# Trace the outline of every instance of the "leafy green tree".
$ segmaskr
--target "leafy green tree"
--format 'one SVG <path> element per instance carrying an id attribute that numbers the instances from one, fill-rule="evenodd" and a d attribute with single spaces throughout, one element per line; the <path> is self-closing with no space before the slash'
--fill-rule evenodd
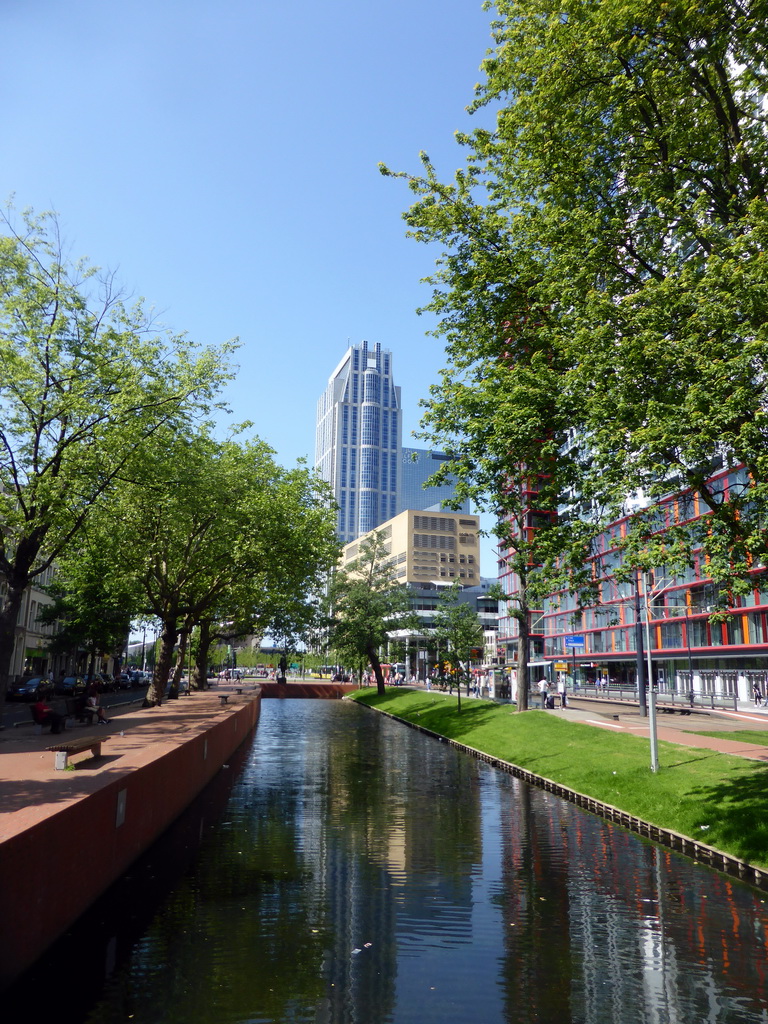
<path id="1" fill-rule="evenodd" d="M 206 428 L 188 436 L 162 435 L 154 452 L 146 456 L 145 479 L 125 482 L 95 523 L 100 547 L 115 564 L 115 573 L 134 580 L 141 595 L 142 613 L 161 622 L 160 648 L 147 698 L 148 705 L 162 702 L 180 634 L 186 650 L 186 638 L 197 625 L 195 685 L 204 685 L 211 643 L 255 633 L 263 634 L 275 619 L 298 630 L 302 603 L 337 556 L 331 509 L 313 477 L 304 466 L 287 472 L 275 464 L 272 450 L 261 441 L 215 440 Z M 181 659 L 177 659 L 176 687 L 181 673 Z"/>
<path id="2" fill-rule="evenodd" d="M 456 674 L 458 707 L 460 712 L 461 706 L 461 665 L 465 666 L 467 688 L 470 682 L 470 655 L 471 649 L 478 646 L 482 648 L 484 640 L 482 627 L 474 610 L 469 603 L 460 601 L 461 586 L 457 581 L 446 592 L 440 596 L 435 617 L 434 634 L 443 658 L 450 662 Z"/>
<path id="3" fill-rule="evenodd" d="M 104 556 L 104 550 L 85 551 L 81 548 L 78 556 L 66 561 L 66 573 L 59 573 L 45 590 L 54 599 L 51 604 L 41 606 L 38 618 L 42 622 L 55 626 L 56 630 L 48 645 L 52 653 L 68 655 L 86 652 L 88 657 L 87 678 L 92 679 L 97 658 L 102 655 L 114 655 L 122 649 L 128 635 L 133 611 L 138 607 L 138 596 L 132 580 L 116 575 Z"/>
<path id="4" fill-rule="evenodd" d="M 520 445 L 520 427 L 530 416 L 531 438 L 553 449 L 553 501 L 545 509 L 568 508 L 568 523 L 590 536 L 627 507 L 628 499 L 640 490 L 651 499 L 678 487 L 692 487 L 710 512 L 706 522 L 675 528 L 681 558 L 689 558 L 692 546 L 703 546 L 715 577 L 730 581 L 766 557 L 768 478 L 766 341 L 768 273 L 763 255 L 768 234 L 768 145 L 763 106 L 766 89 L 766 0 L 689 4 L 681 0 L 606 0 L 588 5 L 580 0 L 497 0 L 494 49 L 483 62 L 484 77 L 471 108 L 485 123 L 459 138 L 468 159 L 451 183 L 443 183 L 426 156 L 422 175 L 406 175 L 417 199 L 406 218 L 416 239 L 442 245 L 429 308 L 438 315 L 450 362 L 427 408 L 427 436 L 453 436 L 453 450 L 482 437 L 495 461 L 507 457 L 513 489 L 522 477 L 513 467 L 528 464 L 537 474 L 546 470 L 540 459 Z M 444 468 L 481 486 L 492 486 L 502 514 L 506 505 L 502 474 L 489 473 L 477 446 Z M 726 495 L 707 483 L 714 467 L 745 464 L 751 480 Z M 639 542 L 637 558 L 666 558 L 666 553 Z M 647 537 L 653 530 L 652 514 L 636 518 L 636 530 Z M 551 537 L 567 553 L 568 536 L 561 530 Z"/>
<path id="5" fill-rule="evenodd" d="M 417 627 L 418 619 L 411 610 L 407 589 L 397 583 L 394 568 L 389 561 L 384 539 L 380 532 L 376 531 L 361 542 L 358 555 L 346 568 L 335 573 L 331 588 L 332 608 L 331 645 L 353 664 L 360 658 L 366 658 L 374 672 L 378 694 L 384 694 L 385 687 L 379 652 L 392 631 Z"/>
<path id="6" fill-rule="evenodd" d="M 301 463 L 289 471 L 277 467 L 274 477 L 269 482 L 252 480 L 250 491 L 240 510 L 243 521 L 233 547 L 232 583 L 210 597 L 204 614 L 199 616 L 200 640 L 197 649 L 195 679 L 200 686 L 207 668 L 209 644 L 219 640 L 231 642 L 252 634 L 270 634 L 275 643 L 287 651 L 294 650 L 309 637 L 318 619 L 323 585 L 338 558 L 339 546 L 335 536 L 335 520 L 325 486 Z M 238 473 L 243 476 L 249 459 L 241 458 Z"/>
<path id="7" fill-rule="evenodd" d="M 7 687 L 18 613 L 26 586 L 74 546 L 90 516 L 115 487 L 118 479 L 138 470 L 143 451 L 153 443 L 159 428 L 178 432 L 212 405 L 216 392 L 228 376 L 221 350 L 197 349 L 182 337 L 156 330 L 140 303 L 128 307 L 115 289 L 113 278 L 66 259 L 54 216 L 26 217 L 17 229 L 9 210 L 4 215 L 6 234 L 0 237 L 0 460 L 0 626 L 0 699 Z"/>

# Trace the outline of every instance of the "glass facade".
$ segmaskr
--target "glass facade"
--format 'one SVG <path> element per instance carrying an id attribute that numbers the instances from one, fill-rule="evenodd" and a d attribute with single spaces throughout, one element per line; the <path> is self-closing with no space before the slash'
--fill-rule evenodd
<path id="1" fill-rule="evenodd" d="M 391 353 L 381 348 L 380 343 L 363 343 L 350 347 L 329 380 L 328 385 L 317 405 L 315 464 L 321 478 L 329 483 L 338 506 L 337 535 L 344 544 L 375 528 L 394 514 L 396 509 L 402 426 L 400 389 L 393 382 Z"/>
<path id="2" fill-rule="evenodd" d="M 654 682 L 660 692 L 693 692 L 705 694 L 736 694 L 742 699 L 750 698 L 752 682 L 757 681 L 764 691 L 768 681 L 768 594 L 759 589 L 759 567 L 755 567 L 755 586 L 743 595 L 731 594 L 724 614 L 711 617 L 720 596 L 719 587 L 706 576 L 706 560 L 695 552 L 690 564 L 679 571 L 657 566 L 647 577 L 638 573 L 635 580 L 619 581 L 614 577 L 623 560 L 621 545 L 631 519 L 627 517 L 615 522 L 598 538 L 591 564 L 599 601 L 579 608 L 579 596 L 567 590 L 554 593 L 545 598 L 541 612 L 544 660 L 558 663 L 575 661 L 578 679 L 588 682 L 608 682 L 633 686 L 636 679 L 636 618 L 643 624 L 643 647 L 650 643 Z M 654 511 L 654 524 L 660 535 L 672 525 L 707 514 L 697 495 L 687 491 L 661 499 Z M 712 476 L 710 483 L 714 492 L 726 495 L 747 485 L 744 472 L 738 469 Z M 517 582 L 513 574 L 505 573 L 501 580 L 506 593 L 515 594 Z M 566 646 L 566 638 L 575 634 L 583 635 L 584 643 L 575 652 Z M 514 624 L 500 620 L 500 638 L 513 639 Z M 646 627 L 646 592 L 651 613 Z"/>
<path id="3" fill-rule="evenodd" d="M 441 452 L 424 449 L 403 447 L 400 462 L 400 489 L 397 502 L 397 513 L 410 509 L 417 509 L 421 510 L 441 505 L 444 501 L 453 501 L 456 496 L 456 489 L 453 481 L 438 486 L 424 487 L 425 482 L 433 475 L 448 458 Z M 458 506 L 457 511 L 469 512 L 469 502 L 467 498 Z"/>

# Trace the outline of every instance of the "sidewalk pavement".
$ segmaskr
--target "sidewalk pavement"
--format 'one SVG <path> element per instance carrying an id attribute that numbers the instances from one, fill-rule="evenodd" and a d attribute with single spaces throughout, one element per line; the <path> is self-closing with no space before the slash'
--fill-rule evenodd
<path id="1" fill-rule="evenodd" d="M 738 703 L 738 711 L 695 709 L 690 714 L 672 713 L 656 710 L 657 738 L 663 741 L 740 756 L 752 760 L 768 762 L 768 708 L 755 706 L 747 701 Z M 650 719 L 641 717 L 637 707 L 614 704 L 597 699 L 576 697 L 566 708 L 550 710 L 546 713 L 566 717 L 570 720 L 646 738 L 650 741 Z M 766 731 L 766 746 L 728 737 L 740 731 Z M 704 732 L 717 731 L 721 734 L 715 737 L 697 734 Z"/>
<path id="2" fill-rule="evenodd" d="M 251 699 L 254 692 L 249 680 L 242 682 L 243 695 L 235 694 L 236 685 L 220 684 L 215 691 L 198 692 L 149 710 L 131 705 L 112 712 L 108 726 L 75 725 L 58 736 L 45 731 L 38 736 L 33 723 L 0 732 L 0 842 L 85 797 L 113 779 L 115 771 L 128 771 L 150 762 L 207 727 L 217 718 L 229 714 L 239 703 Z M 658 713 L 657 734 L 659 740 L 731 754 L 768 763 L 768 708 L 757 708 L 744 701 L 737 712 L 697 711 L 689 715 Z M 571 706 L 546 712 L 587 724 L 649 738 L 649 720 L 640 716 L 636 708 L 577 698 Z M 85 752 L 74 757 L 75 771 L 63 771 L 54 769 L 54 753 L 45 749 L 63 739 L 96 735 L 103 742 L 102 757 L 95 761 Z M 728 738 L 738 730 L 766 730 L 766 747 Z M 717 737 L 697 736 L 696 731 L 720 731 Z M 218 697 L 220 693 L 231 694 L 225 706 Z"/>
<path id="3" fill-rule="evenodd" d="M 203 731 L 219 718 L 229 715 L 242 703 L 252 699 L 254 690 L 249 684 L 241 685 L 244 693 L 237 695 L 234 684 L 168 701 L 158 708 L 143 708 L 131 705 L 109 711 L 110 719 L 107 725 L 73 723 L 59 736 L 46 729 L 39 735 L 33 722 L 0 732 L 0 843 L 94 792 L 113 780 L 116 772 L 129 772 L 154 760 Z M 62 741 L 94 736 L 102 742 L 102 758 L 92 759 L 87 750 L 71 758 L 76 770 L 55 770 L 55 754 L 46 748 Z M 220 693 L 230 693 L 227 705 L 218 698 Z"/>

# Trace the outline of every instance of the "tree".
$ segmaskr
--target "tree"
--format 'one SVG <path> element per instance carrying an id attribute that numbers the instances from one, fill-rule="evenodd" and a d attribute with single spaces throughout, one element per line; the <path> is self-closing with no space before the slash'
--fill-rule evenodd
<path id="1" fill-rule="evenodd" d="M 443 371 L 443 384 L 432 387 L 423 420 L 427 435 L 437 447 L 452 454 L 431 479 L 438 483 L 455 475 L 457 482 L 457 499 L 468 498 L 477 506 L 494 512 L 497 520 L 496 532 L 505 555 L 505 579 L 514 583 L 512 590 L 500 596 L 517 630 L 516 710 L 527 711 L 529 687 L 528 668 L 533 616 L 543 597 L 564 578 L 586 591 L 591 585 L 586 560 L 600 515 L 554 515 L 571 501 L 572 490 L 578 480 L 581 455 L 577 448 L 567 446 L 568 417 L 552 403 L 558 384 L 558 373 L 553 353 L 544 350 L 537 360 L 514 356 L 517 349 L 524 354 L 527 325 L 504 322 L 503 355 L 487 361 L 481 380 L 471 373 L 466 355 L 456 352 L 452 369 Z"/>
<path id="2" fill-rule="evenodd" d="M 417 627 L 417 618 L 411 611 L 407 588 L 397 583 L 394 568 L 387 560 L 387 552 L 383 535 L 375 531 L 360 543 L 358 556 L 346 568 L 335 573 L 331 587 L 332 609 L 331 643 L 344 657 L 356 662 L 358 658 L 365 657 L 373 669 L 377 684 L 377 692 L 382 696 L 385 691 L 384 679 L 378 651 L 386 643 L 389 632 Z"/>
<path id="3" fill-rule="evenodd" d="M 262 441 L 216 440 L 206 427 L 193 434 L 160 433 L 154 450 L 146 455 L 144 478 L 134 481 L 126 480 L 92 524 L 93 546 L 106 553 L 117 578 L 133 579 L 141 595 L 141 613 L 158 619 L 161 625 L 160 648 L 147 698 L 148 705 L 162 703 L 180 634 L 184 650 L 191 631 L 197 626 L 195 682 L 204 686 L 211 643 L 267 630 L 275 619 L 299 629 L 299 609 L 338 554 L 331 513 L 324 493 L 304 466 L 286 472 L 274 462 L 272 450 Z M 177 674 L 169 696 L 177 696 L 181 665 Z"/>
<path id="4" fill-rule="evenodd" d="M 460 600 L 461 585 L 455 581 L 450 589 L 440 597 L 435 618 L 434 635 L 444 660 L 449 661 L 456 674 L 458 707 L 461 711 L 461 685 L 460 672 L 462 663 L 466 666 L 467 687 L 469 688 L 471 650 L 475 647 L 482 647 L 484 640 L 482 627 L 474 610 L 469 604 Z"/>
<path id="5" fill-rule="evenodd" d="M 68 655 L 86 651 L 88 657 L 87 680 L 92 680 L 97 657 L 101 655 L 112 655 L 122 650 L 129 631 L 132 615 L 138 606 L 137 593 L 132 580 L 115 574 L 113 565 L 108 562 L 102 549 L 87 551 L 81 548 L 76 557 L 65 560 L 66 571 L 55 576 L 53 582 L 45 589 L 53 598 L 53 603 L 41 606 L 38 619 L 57 628 L 49 644 L 50 652 Z"/>
<path id="6" fill-rule="evenodd" d="M 327 487 L 301 464 L 290 470 L 279 469 L 261 494 L 256 486 L 242 510 L 244 521 L 233 551 L 232 584 L 213 596 L 199 620 L 200 632 L 194 676 L 199 686 L 204 680 L 210 645 L 218 640 L 231 641 L 255 633 L 262 637 L 266 632 L 286 650 L 294 648 L 307 639 L 318 618 L 322 587 L 338 557 L 339 546 L 335 536 L 335 515 L 328 500 Z M 239 473 L 248 465 L 247 459 L 241 459 Z"/>
<path id="7" fill-rule="evenodd" d="M 768 157 L 763 105 L 766 92 L 766 1 L 669 2 L 497 0 L 494 49 L 485 60 L 472 112 L 494 120 L 459 138 L 468 159 L 451 184 L 443 184 L 426 156 L 423 175 L 405 175 L 418 199 L 406 216 L 416 239 L 443 245 L 429 308 L 438 315 L 451 362 L 427 406 L 427 437 L 452 438 L 454 453 L 469 440 L 492 437 L 492 459 L 507 458 L 514 490 L 527 459 L 535 473 L 547 471 L 533 451 L 518 451 L 521 424 L 531 417 L 531 436 L 558 453 L 549 511 L 565 507 L 586 543 L 640 491 L 651 499 L 681 486 L 693 488 L 710 511 L 704 523 L 675 528 L 681 559 L 699 544 L 722 581 L 745 575 L 767 552 L 768 420 L 766 357 L 768 266 L 763 256 L 768 230 Z M 444 466 L 479 488 L 490 485 L 502 513 L 505 505 L 504 473 L 488 472 L 478 443 L 471 457 Z M 745 464 L 750 482 L 727 497 L 708 485 L 713 466 Z M 636 518 L 635 531 L 651 533 L 651 514 Z M 667 558 L 640 543 L 638 558 Z M 549 431 L 542 430 L 542 397 L 549 403 Z M 568 533 L 558 530 L 551 538 L 568 551 Z"/>
<path id="8" fill-rule="evenodd" d="M 65 256 L 54 216 L 26 217 L 18 230 L 7 210 L 4 219 L 7 234 L 0 238 L 0 474 L 0 580 L 4 585 L 0 599 L 0 700 L 6 689 L 15 639 L 15 623 L 27 585 L 72 548 L 92 513 L 114 488 L 119 477 L 138 472 L 143 451 L 152 443 L 161 427 L 177 431 L 210 408 L 216 392 L 229 374 L 223 362 L 225 350 L 197 349 L 182 337 L 154 330 L 140 303 L 126 307 L 109 276 L 102 276 L 82 262 L 72 264 Z"/>

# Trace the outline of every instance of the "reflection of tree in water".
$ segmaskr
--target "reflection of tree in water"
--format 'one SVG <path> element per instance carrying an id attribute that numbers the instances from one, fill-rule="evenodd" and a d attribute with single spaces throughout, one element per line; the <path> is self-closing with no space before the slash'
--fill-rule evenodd
<path id="1" fill-rule="evenodd" d="M 570 1004 L 571 980 L 573 968 L 569 938 L 569 915 L 566 868 L 562 861 L 552 864 L 548 849 L 550 837 L 538 834 L 531 798 L 542 797 L 527 785 L 514 782 L 501 805 L 503 846 L 502 861 L 502 891 L 497 901 L 501 905 L 506 949 L 502 969 L 508 1020 L 517 1021 L 520 1008 L 526 1007 L 527 1019 L 546 1021 L 569 1021 L 573 1019 Z"/>
<path id="2" fill-rule="evenodd" d="M 355 850 L 389 870 L 391 883 L 397 884 L 415 868 L 421 872 L 434 870 L 452 898 L 462 894 L 468 899 L 468 881 L 483 852 L 477 791 L 478 762 L 434 741 L 416 740 L 412 732 L 395 723 L 373 723 L 371 730 L 361 728 L 365 721 L 347 732 L 343 743 L 335 746 L 329 771 L 328 816 Z"/>
<path id="3" fill-rule="evenodd" d="M 215 1022 L 249 1016 L 257 1006 L 259 1015 L 275 1020 L 314 1019 L 314 1008 L 323 996 L 321 968 L 326 941 L 321 914 L 308 881 L 311 873 L 301 859 L 295 794 L 273 790 L 254 803 L 244 786 L 227 822 L 219 828 L 214 852 L 204 844 L 195 875 L 181 882 L 136 952 L 124 984 L 141 1020 Z"/>

